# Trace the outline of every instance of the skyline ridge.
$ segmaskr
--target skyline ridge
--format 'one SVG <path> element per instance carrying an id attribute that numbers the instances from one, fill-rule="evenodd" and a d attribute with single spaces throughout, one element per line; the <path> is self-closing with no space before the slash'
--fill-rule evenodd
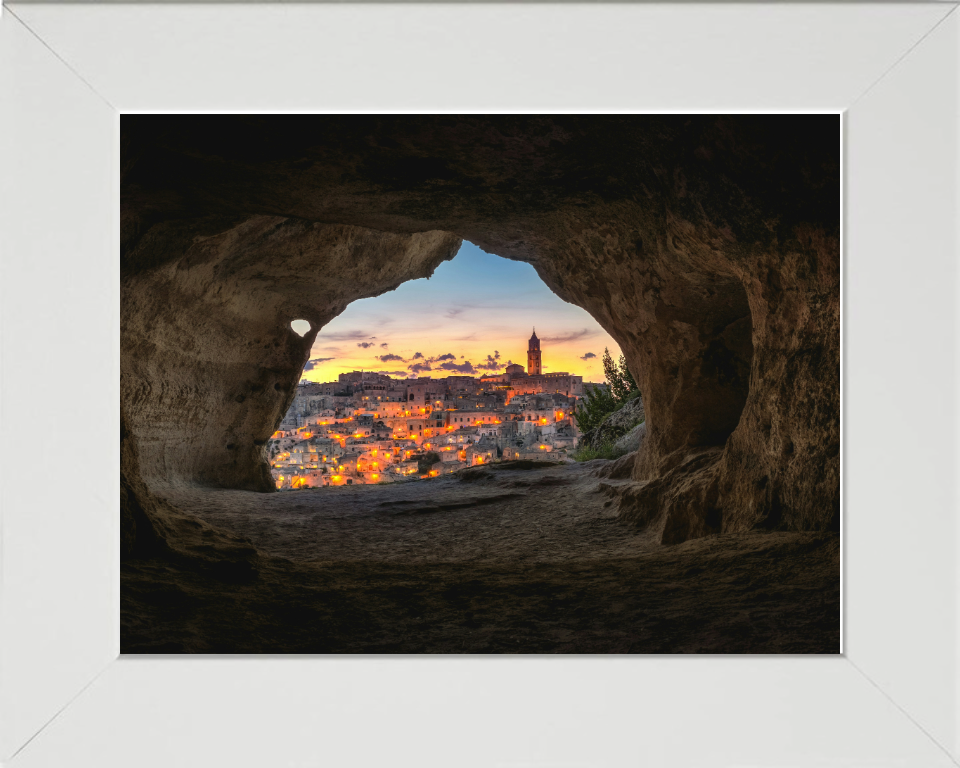
<path id="1" fill-rule="evenodd" d="M 340 374 L 365 369 L 398 378 L 419 376 L 480 375 L 498 372 L 526 355 L 520 328 L 529 323 L 536 339 L 550 346 L 543 372 L 565 371 L 582 375 L 585 380 L 603 381 L 602 350 L 606 347 L 616 359 L 621 351 L 614 339 L 584 310 L 559 298 L 540 278 L 532 266 L 493 255 L 465 240 L 455 258 L 441 264 L 429 279 L 411 280 L 380 296 L 355 301 L 319 331 L 300 379 L 319 382 L 336 380 Z M 536 337 L 536 324 L 545 321 L 554 330 L 543 337 Z"/>

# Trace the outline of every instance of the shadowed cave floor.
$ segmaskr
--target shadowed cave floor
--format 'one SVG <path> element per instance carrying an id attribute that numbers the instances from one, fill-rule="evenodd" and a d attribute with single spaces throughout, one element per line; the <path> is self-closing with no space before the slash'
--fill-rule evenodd
<path id="1" fill-rule="evenodd" d="M 469 470 L 470 480 L 453 477 L 401 485 L 315 489 L 273 494 L 211 490 L 169 491 L 163 494 L 171 503 L 221 529 L 248 538 L 260 553 L 254 570 L 217 570 L 187 561 L 152 560 L 124 562 L 121 575 L 121 645 L 129 653 L 838 653 L 840 628 L 839 535 L 762 532 L 713 536 L 665 548 L 652 533 L 638 533 L 618 522 L 607 496 L 597 491 L 596 462 L 523 470 L 504 465 Z"/>

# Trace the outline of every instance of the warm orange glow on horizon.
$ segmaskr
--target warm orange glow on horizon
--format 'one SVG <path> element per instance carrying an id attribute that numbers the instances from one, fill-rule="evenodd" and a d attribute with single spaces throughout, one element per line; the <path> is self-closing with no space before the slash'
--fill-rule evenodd
<path id="1" fill-rule="evenodd" d="M 397 323 L 379 330 L 377 341 L 382 345 L 387 343 L 399 370 L 389 372 L 397 381 L 415 377 L 416 373 L 409 370 L 415 351 L 427 360 L 455 350 L 460 363 L 480 364 L 496 349 L 503 368 L 494 371 L 471 369 L 465 373 L 475 378 L 501 376 L 508 362 L 526 363 L 526 350 L 532 324 L 543 330 L 543 361 L 547 372 L 568 371 L 589 381 L 603 380 L 601 355 L 605 346 L 616 360 L 621 351 L 614 341 L 585 310 L 563 302 L 539 279 L 531 266 L 489 255 L 469 242 L 464 242 L 461 255 L 439 266 L 430 281 L 412 280 L 379 298 L 358 300 L 320 332 L 311 354 L 329 362 L 315 362 L 302 378 L 320 382 L 336 382 L 339 374 L 390 367 L 379 359 L 382 349 L 344 345 L 336 350 L 327 346 L 339 340 L 325 337 L 371 327 L 384 313 L 395 315 Z M 475 307 L 461 307 L 454 322 L 447 313 L 466 284 L 477 299 L 495 298 L 513 305 L 508 324 L 499 314 Z M 436 369 L 423 375 L 435 379 L 456 372 Z M 468 339 L 462 338 L 465 321 L 472 332 Z M 423 398 L 437 397 L 435 392 L 425 392 Z"/>

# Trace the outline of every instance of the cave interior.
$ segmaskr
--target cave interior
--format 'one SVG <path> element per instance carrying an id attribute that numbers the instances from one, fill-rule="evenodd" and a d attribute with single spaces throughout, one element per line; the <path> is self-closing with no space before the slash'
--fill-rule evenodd
<path id="1" fill-rule="evenodd" d="M 500 651 L 623 652 L 712 651 L 835 652 L 839 628 L 840 434 L 840 154 L 836 115 L 396 116 L 124 115 L 121 121 L 121 470 L 122 628 L 125 651 Z M 500 257 L 527 262 L 557 296 L 586 310 L 619 344 L 643 395 L 648 430 L 639 450 L 617 461 L 523 472 L 484 470 L 408 499 L 412 507 L 464 518 L 464 509 L 446 509 L 466 485 L 474 511 L 503 515 L 516 495 L 543 516 L 570 504 L 569 524 L 556 540 L 606 548 L 577 560 L 580 576 L 564 575 L 560 550 L 507 567 L 490 552 L 471 550 L 455 563 L 440 550 L 416 563 L 380 541 L 374 576 L 358 567 L 365 556 L 325 522 L 309 536 L 278 535 L 280 505 L 263 448 L 290 404 L 317 333 L 354 300 L 381 295 L 453 258 L 464 239 Z M 663 624 L 656 640 L 629 629 L 652 619 L 612 605 L 651 597 L 655 579 L 686 592 L 670 605 L 687 604 L 691 626 Z M 576 601 L 611 603 L 599 626 L 545 630 L 545 621 Z M 433 599 L 401 585 L 432 568 Z M 227 593 L 245 606 L 200 621 Z M 716 603 L 716 615 L 691 629 L 704 599 Z M 423 514 L 392 516 L 410 537 Z M 747 604 L 759 635 L 738 624 Z M 320 500 L 309 511 L 328 515 L 332 503 Z M 498 631 L 493 613 L 514 617 Z M 340 549 L 312 545 L 336 539 Z M 341 562 L 336 573 L 318 562 Z M 419 613 L 435 616 L 427 630 Z"/>

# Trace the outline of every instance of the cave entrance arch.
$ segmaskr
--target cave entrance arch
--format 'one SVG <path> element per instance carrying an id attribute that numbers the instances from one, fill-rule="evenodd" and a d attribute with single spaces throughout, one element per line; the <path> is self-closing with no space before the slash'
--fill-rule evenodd
<path id="1" fill-rule="evenodd" d="M 354 405 L 365 411 L 377 438 L 408 439 L 409 418 L 426 418 L 425 410 L 433 414 L 429 423 L 421 423 L 422 451 L 441 451 L 434 474 L 449 474 L 461 466 L 450 443 L 467 439 L 461 429 L 497 424 L 495 434 L 483 442 L 486 460 L 496 460 L 503 449 L 509 458 L 515 449 L 527 445 L 526 451 L 547 450 L 533 441 L 532 425 L 517 426 L 513 394 L 540 394 L 536 404 L 548 410 L 541 422 L 552 424 L 559 410 L 565 412 L 565 423 L 558 429 L 557 441 L 571 453 L 574 436 L 570 423 L 574 399 L 583 393 L 582 382 L 604 380 L 603 351 L 609 347 L 615 360 L 621 354 L 618 344 L 583 309 L 559 300 L 528 263 L 497 257 L 464 240 L 455 257 L 439 265 L 428 279 L 413 280 L 379 296 L 356 301 L 319 331 L 301 381 L 297 398 L 280 426 L 282 444 L 294 451 L 288 430 L 316 421 L 324 425 L 308 432 L 340 431 L 329 426 L 331 418 L 345 417 L 343 400 L 317 400 L 339 389 L 363 390 Z M 531 344 L 542 349 L 541 363 L 548 379 L 529 378 L 525 365 Z M 273 475 L 277 478 L 288 457 L 273 458 L 279 443 L 269 442 Z M 329 484 L 322 467 L 310 466 L 308 485 Z M 400 469 L 393 465 L 385 476 L 380 462 L 375 480 L 394 480 Z M 348 439 L 330 450 L 366 451 Z M 285 467 L 284 488 L 298 481 Z M 530 331 L 534 325 L 541 334 L 534 341 Z M 324 440 L 312 448 L 330 447 Z M 559 394 L 552 409 L 548 399 Z M 369 472 L 359 482 L 372 482 Z M 407 405 L 400 403 L 407 387 Z M 363 464 L 371 464 L 372 458 L 362 457 Z M 504 399 L 511 407 L 503 414 Z M 489 453 L 491 439 L 498 445 Z"/>
<path id="2" fill-rule="evenodd" d="M 317 332 L 352 301 L 429 274 L 467 239 L 493 254 L 529 262 L 556 295 L 587 310 L 620 344 L 644 394 L 650 429 L 631 476 L 643 486 L 633 504 L 680 516 L 672 541 L 715 530 L 742 530 L 759 525 L 812 529 L 830 526 L 839 505 L 839 150 L 835 116 L 598 116 L 510 117 L 136 116 L 121 119 L 121 472 L 131 508 L 159 515 L 148 488 L 165 484 L 200 484 L 255 490 L 272 488 L 262 448 L 290 399 Z M 290 332 L 290 319 L 309 321 L 312 330 L 301 338 Z"/>

